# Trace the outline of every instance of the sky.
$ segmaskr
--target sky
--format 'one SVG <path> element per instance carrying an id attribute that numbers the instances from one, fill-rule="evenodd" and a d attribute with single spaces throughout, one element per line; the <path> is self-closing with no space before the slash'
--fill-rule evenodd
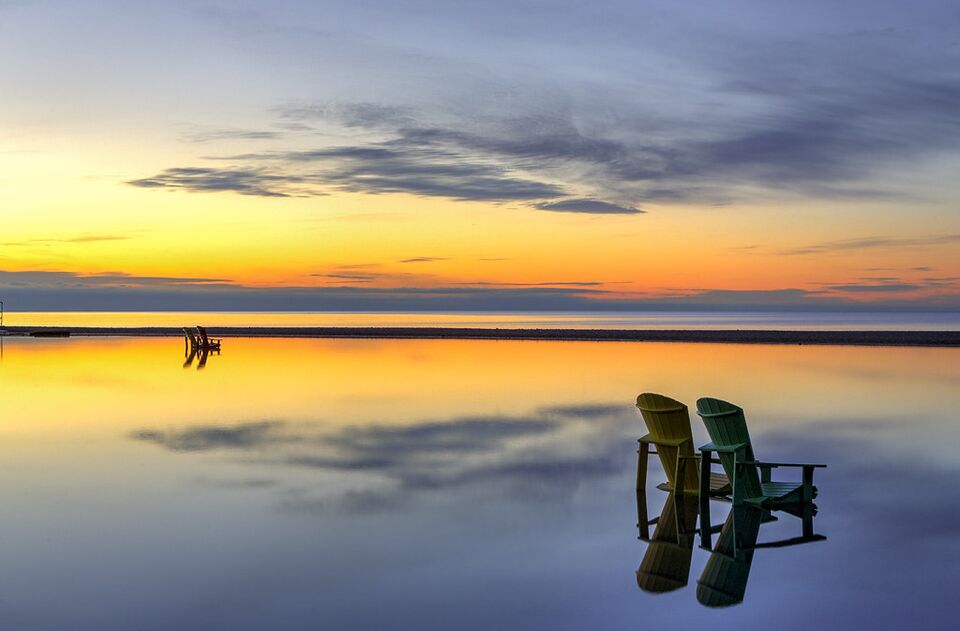
<path id="1" fill-rule="evenodd" d="M 0 297 L 9 309 L 628 310 L 640 309 L 960 310 L 960 4 L 934 1 L 764 2 L 448 0 L 258 1 L 86 1 L 0 0 Z"/>

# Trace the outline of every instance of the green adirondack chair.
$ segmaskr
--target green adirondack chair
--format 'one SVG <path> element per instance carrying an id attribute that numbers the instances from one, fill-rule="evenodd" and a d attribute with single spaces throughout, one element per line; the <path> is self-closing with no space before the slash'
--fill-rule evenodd
<path id="1" fill-rule="evenodd" d="M 807 464 L 762 462 L 755 459 L 743 410 L 734 404 L 714 398 L 702 398 L 697 401 L 697 411 L 703 420 L 712 442 L 701 447 L 701 476 L 708 474 L 715 460 L 712 454 L 717 454 L 721 465 L 732 483 L 732 498 L 735 506 L 747 504 L 769 508 L 779 508 L 810 503 L 816 496 L 817 490 L 813 483 L 813 470 L 827 466 L 822 464 Z M 772 482 L 771 470 L 780 467 L 802 467 L 802 483 Z M 701 512 L 709 516 L 709 505 L 701 501 Z"/>
<path id="2" fill-rule="evenodd" d="M 667 477 L 667 482 L 658 486 L 661 490 L 695 494 L 700 493 L 700 484 L 698 480 L 697 461 L 687 406 L 677 400 L 655 393 L 643 393 L 638 396 L 636 404 L 641 413 L 649 433 L 639 439 L 637 482 L 637 492 L 645 488 L 649 453 L 658 455 Z M 730 488 L 726 475 L 708 473 L 709 493 L 717 495 L 729 492 Z M 657 448 L 651 451 L 651 445 Z"/>
<path id="3" fill-rule="evenodd" d="M 825 536 L 813 533 L 813 518 L 817 509 L 811 504 L 806 504 L 801 513 L 803 534 L 799 537 L 769 542 L 757 543 L 761 525 L 776 520 L 768 510 L 748 505 L 734 506 L 721 528 L 716 547 L 711 547 L 708 535 L 702 547 L 712 551 L 697 583 L 697 599 L 701 604 L 711 607 L 723 607 L 737 604 L 743 601 L 754 554 L 757 549 L 778 548 L 824 540 Z"/>
<path id="4" fill-rule="evenodd" d="M 640 531 L 640 538 L 648 543 L 647 548 L 636 574 L 637 585 L 644 591 L 658 593 L 672 591 L 688 584 L 693 548 L 697 531 L 696 526 L 698 513 L 696 501 L 691 498 L 685 501 L 684 496 L 670 493 L 658 518 L 642 524 Z M 651 539 L 647 526 L 655 523 L 656 527 Z"/>

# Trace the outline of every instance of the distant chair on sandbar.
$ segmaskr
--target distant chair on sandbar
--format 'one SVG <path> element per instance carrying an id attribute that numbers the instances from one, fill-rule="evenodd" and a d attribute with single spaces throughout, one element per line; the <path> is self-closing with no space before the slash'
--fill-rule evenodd
<path id="1" fill-rule="evenodd" d="M 196 328 L 199 335 L 202 347 L 220 350 L 221 339 L 212 339 L 208 337 L 205 327 L 197 325 Z"/>
<path id="2" fill-rule="evenodd" d="M 220 350 L 221 343 L 221 339 L 212 339 L 208 337 L 205 327 L 200 326 L 196 326 L 195 331 L 187 327 L 183 328 L 184 335 L 189 344 L 190 348 L 196 350 Z"/>

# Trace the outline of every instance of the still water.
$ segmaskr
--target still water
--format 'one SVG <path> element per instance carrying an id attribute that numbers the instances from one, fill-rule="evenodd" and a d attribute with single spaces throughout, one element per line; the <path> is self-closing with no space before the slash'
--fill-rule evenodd
<path id="1" fill-rule="evenodd" d="M 226 339 L 222 353 L 184 367 L 183 345 L 175 339 L 4 339 L 0 373 L 0 629 L 473 629 L 874 628 L 954 628 L 960 590 L 960 350 L 695 344 L 406 340 Z M 754 552 L 741 605 L 707 608 L 697 600 L 697 582 L 711 554 L 693 546 L 687 586 L 659 595 L 638 588 L 637 573 L 650 544 L 638 540 L 635 494 L 636 438 L 646 432 L 632 400 L 647 389 L 691 403 L 707 394 L 744 406 L 758 458 L 775 461 L 823 462 L 814 529 L 827 540 Z M 800 536 L 801 520 L 780 512 L 777 521 L 758 525 L 760 543 Z M 651 515 L 659 515 L 667 495 L 654 487 L 666 478 L 653 459 L 646 489 Z M 729 505 L 715 502 L 712 522 L 724 523 Z M 694 440 L 707 442 L 703 424 L 693 416 Z"/>
<path id="2" fill-rule="evenodd" d="M 10 326 L 121 327 L 180 326 L 198 323 L 207 326 L 278 327 L 448 327 L 513 328 L 636 329 L 696 329 L 719 330 L 737 329 L 838 330 L 960 330 L 960 312 L 925 313 L 859 312 L 670 312 L 653 311 L 637 313 L 413 313 L 256 312 L 75 312 L 7 312 L 5 323 Z"/>

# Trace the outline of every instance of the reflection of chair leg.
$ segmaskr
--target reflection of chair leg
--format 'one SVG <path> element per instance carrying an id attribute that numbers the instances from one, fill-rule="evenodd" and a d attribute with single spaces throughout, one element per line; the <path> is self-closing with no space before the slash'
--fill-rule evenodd
<path id="1" fill-rule="evenodd" d="M 200 370 L 204 368 L 207 360 L 208 354 L 208 350 L 201 350 L 200 353 L 199 361 L 197 366 L 197 370 Z"/>
<path id="2" fill-rule="evenodd" d="M 802 536 L 805 538 L 812 538 L 814 534 L 813 524 L 813 520 L 816 510 L 812 504 L 806 504 L 804 507 L 802 519 Z"/>
<path id="3" fill-rule="evenodd" d="M 196 355 L 196 350 L 191 347 L 190 352 L 182 366 L 184 368 L 189 368 L 192 364 Z"/>
<path id="4" fill-rule="evenodd" d="M 649 444 L 639 440 L 637 472 L 636 477 L 636 491 L 639 537 L 645 540 L 649 540 L 648 515 L 646 497 L 646 477 L 649 452 Z"/>
<path id="5" fill-rule="evenodd" d="M 637 524 L 639 531 L 639 538 L 643 540 L 649 540 L 649 521 L 646 497 L 645 491 L 640 491 L 638 490 L 636 494 L 637 508 Z"/>
<path id="6" fill-rule="evenodd" d="M 692 548 L 694 537 L 698 534 L 697 523 L 699 503 L 693 500 L 689 496 L 683 495 L 677 495 L 675 499 L 676 526 L 678 535 L 678 544 L 682 539 L 688 541 Z"/>

